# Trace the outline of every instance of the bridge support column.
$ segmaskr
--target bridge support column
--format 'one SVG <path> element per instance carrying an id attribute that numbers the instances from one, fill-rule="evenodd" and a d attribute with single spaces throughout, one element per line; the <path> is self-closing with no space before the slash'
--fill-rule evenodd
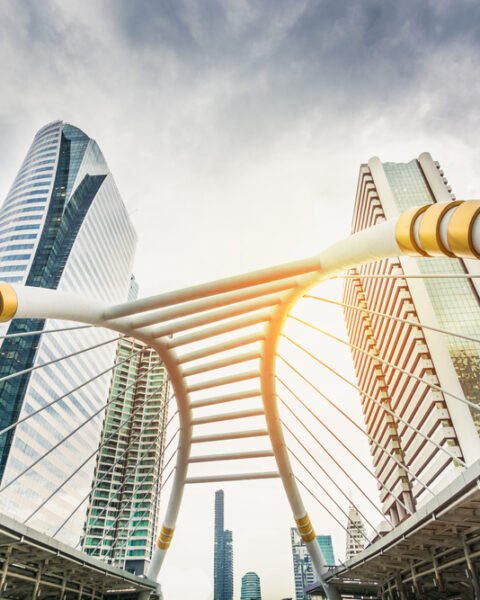
<path id="1" fill-rule="evenodd" d="M 395 583 L 396 585 L 398 598 L 401 600 L 407 600 L 407 596 L 405 591 L 405 587 L 401 577 L 398 573 L 395 577 Z"/>
<path id="2" fill-rule="evenodd" d="M 411 561 L 410 566 L 411 574 L 412 578 L 412 582 L 414 590 L 416 597 L 421 597 L 421 590 L 417 580 L 417 576 L 414 564 Z"/>
<path id="3" fill-rule="evenodd" d="M 289 311 L 295 302 L 316 279 L 316 275 L 312 280 L 306 281 L 305 286 L 294 290 L 276 309 L 270 322 L 266 325 L 261 357 L 261 390 L 266 422 L 271 443 L 281 480 L 299 532 L 309 553 L 320 584 L 328 600 L 341 600 L 341 594 L 325 580 L 326 564 L 322 551 L 317 541 L 315 532 L 302 500 L 291 464 L 287 446 L 278 409 L 277 400 L 275 368 L 276 354 L 279 338 Z"/>
<path id="4" fill-rule="evenodd" d="M 434 555 L 433 560 L 433 566 L 435 574 L 435 578 L 439 592 L 443 592 L 445 591 L 445 587 L 444 583 L 443 578 L 438 568 L 438 559 Z"/>
<path id="5" fill-rule="evenodd" d="M 463 536 L 463 543 L 464 553 L 467 565 L 467 570 L 473 587 L 474 595 L 475 600 L 480 600 L 480 584 L 477 570 L 474 564 L 472 563 L 470 555 L 470 551 L 467 540 Z"/>

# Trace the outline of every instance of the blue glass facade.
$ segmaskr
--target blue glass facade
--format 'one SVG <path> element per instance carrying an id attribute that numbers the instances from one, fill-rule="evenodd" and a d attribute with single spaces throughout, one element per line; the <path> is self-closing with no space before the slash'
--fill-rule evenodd
<path id="1" fill-rule="evenodd" d="M 214 546 L 214 600 L 233 600 L 233 540 L 232 531 L 224 529 L 224 490 L 218 490 L 215 494 L 215 513 Z"/>
<path id="2" fill-rule="evenodd" d="M 2 280 L 89 296 L 111 303 L 123 300 L 127 292 L 136 240 L 133 228 L 107 165 L 95 141 L 74 126 L 55 121 L 39 131 L 0 211 L 0 276 Z M 0 438 L 0 474 L 3 486 L 50 449 L 105 403 L 109 379 L 108 374 L 46 409 Z M 0 424 L 2 428 L 60 397 L 113 364 L 115 347 L 113 343 L 0 384 Z M 103 417 L 101 413 L 74 436 L 62 444 L 0 495 L 0 510 L 22 521 L 85 461 L 98 445 Z M 114 333 L 93 328 L 4 340 L 0 352 L 0 377 L 115 338 Z M 95 461 L 93 457 L 27 524 L 51 535 L 89 491 Z M 50 320 L 17 319 L 8 328 L 8 333 L 68 327 L 73 323 Z M 58 537 L 73 545 L 80 537 L 87 507 L 86 501 Z M 6 327 L 2 326 L 0 334 L 6 333 Z"/>

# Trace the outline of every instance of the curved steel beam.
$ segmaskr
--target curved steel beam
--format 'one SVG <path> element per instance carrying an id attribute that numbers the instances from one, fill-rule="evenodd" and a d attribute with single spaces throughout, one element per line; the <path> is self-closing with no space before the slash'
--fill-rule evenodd
<path id="1" fill-rule="evenodd" d="M 191 403 L 186 378 L 202 371 L 197 368 L 182 370 L 182 364 L 250 343 L 261 343 L 260 371 L 262 400 L 273 451 L 281 478 L 299 531 L 306 544 L 328 598 L 337 600 L 340 596 L 323 578 L 325 563 L 294 477 L 279 418 L 276 396 L 275 363 L 276 350 L 286 317 L 293 306 L 312 286 L 346 269 L 372 261 L 407 254 L 411 256 L 440 256 L 480 258 L 480 201 L 470 201 L 430 205 L 410 210 L 400 216 L 397 222 L 386 222 L 355 234 L 331 246 L 317 256 L 267 269 L 110 307 L 86 298 L 66 295 L 56 291 L 0 283 L 0 321 L 8 321 L 15 317 L 37 317 L 70 320 L 107 328 L 135 338 L 154 348 L 166 366 L 176 397 L 180 422 L 180 432 L 175 476 L 165 518 L 148 573 L 149 578 L 156 579 L 172 538 L 181 503 L 190 457 L 193 422 L 191 409 L 214 402 L 210 400 Z M 220 343 L 178 356 L 177 348 L 262 322 L 266 322 L 264 335 L 250 334 L 233 342 Z M 194 329 L 194 333 L 171 339 L 168 334 L 184 329 L 186 325 Z M 189 315 L 198 315 L 193 318 L 161 327 L 157 325 Z M 281 292 L 272 303 L 268 300 L 255 300 L 274 292 Z M 208 365 L 213 370 L 227 365 L 228 361 L 220 360 Z M 202 387 L 218 387 L 225 379 L 219 378 Z M 230 317 L 247 314 L 258 308 L 264 308 L 259 312 L 229 321 Z M 217 322 L 221 324 L 197 330 L 195 328 Z M 250 432 L 240 432 L 235 437 L 247 437 Z M 205 436 L 222 440 L 226 436 Z"/>

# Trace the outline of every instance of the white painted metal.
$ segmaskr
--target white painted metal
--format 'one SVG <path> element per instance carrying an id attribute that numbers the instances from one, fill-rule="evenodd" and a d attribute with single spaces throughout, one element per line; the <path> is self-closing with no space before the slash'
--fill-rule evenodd
<path id="1" fill-rule="evenodd" d="M 180 424 L 176 469 L 164 523 L 165 528 L 175 528 L 185 483 L 195 483 L 281 477 L 294 517 L 300 519 L 305 517 L 306 512 L 288 456 L 277 406 L 275 371 L 276 349 L 289 310 L 313 285 L 354 266 L 381 258 L 398 256 L 400 251 L 395 238 L 395 221 L 387 222 L 355 234 L 326 249 L 317 256 L 278 266 L 110 307 L 85 298 L 65 296 L 55 291 L 36 288 L 16 287 L 18 298 L 17 317 L 37 317 L 66 319 L 104 327 L 135 337 L 156 349 L 168 370 L 177 401 Z M 191 444 L 258 437 L 269 434 L 279 473 L 259 473 L 187 478 L 188 462 L 198 462 L 204 457 L 190 458 Z M 268 429 L 193 436 L 192 429 L 195 424 L 226 420 L 228 415 L 192 419 L 192 409 L 257 396 L 258 391 L 239 392 L 191 402 L 190 393 L 260 377 L 264 410 L 260 411 L 244 411 L 242 416 L 265 415 Z M 260 355 L 256 348 L 239 359 L 236 355 L 182 370 L 182 364 L 241 347 L 249 344 L 261 344 L 260 372 L 242 373 L 187 386 L 185 377 L 256 358 Z M 183 355 L 178 356 L 175 350 L 228 333 L 264 323 L 264 333 L 251 333 L 206 347 L 187 348 Z M 306 544 L 321 582 L 329 600 L 339 600 L 339 594 L 324 582 L 325 561 L 315 539 Z M 154 553 L 148 574 L 151 579 L 157 578 L 166 550 L 157 547 Z M 187 329 L 193 330 L 185 334 L 174 335 Z M 229 413 L 239 418 L 241 413 Z M 204 326 L 217 321 L 216 325 Z"/>
<path id="2" fill-rule="evenodd" d="M 225 395 L 215 397 L 191 402 L 191 407 L 192 409 L 235 401 L 257 397 L 261 395 L 261 391 L 258 389 L 252 389 L 242 392 Z"/>
<path id="3" fill-rule="evenodd" d="M 266 430 L 249 430 L 245 431 L 241 431 L 216 434 L 212 434 L 200 436 L 196 436 L 192 437 L 192 443 L 200 443 L 218 441 L 223 441 L 237 439 L 243 439 L 256 437 L 267 436 L 269 432 Z"/>
<path id="4" fill-rule="evenodd" d="M 211 356 L 211 355 L 224 352 L 228 350 L 239 348 L 256 342 L 263 341 L 264 337 L 264 333 L 256 333 L 249 335 L 240 337 L 218 344 L 208 346 L 199 350 L 180 355 L 178 359 L 180 364 Z"/>
<path id="5" fill-rule="evenodd" d="M 226 333 L 268 321 L 271 317 L 271 308 L 266 310 L 258 311 L 250 315 L 234 319 L 228 320 L 224 323 L 207 328 L 203 328 L 196 332 L 177 337 L 169 341 L 169 347 L 174 348 L 197 342 Z"/>
<path id="6" fill-rule="evenodd" d="M 278 478 L 279 474 L 276 472 L 265 472 L 261 473 L 248 473 L 234 474 L 214 475 L 208 476 L 187 478 L 185 482 L 186 484 L 203 483 L 222 482 L 233 481 L 252 480 L 267 479 Z"/>
<path id="7" fill-rule="evenodd" d="M 234 412 L 230 413 L 222 413 L 214 415 L 210 415 L 193 419 L 192 425 L 199 425 L 208 424 L 216 422 L 254 417 L 258 416 L 262 416 L 264 413 L 263 409 L 253 409 L 247 410 Z"/>
<path id="8" fill-rule="evenodd" d="M 169 320 L 200 313 L 207 310 L 210 310 L 252 299 L 256 299 L 263 296 L 290 289 L 299 285 L 299 279 L 288 279 L 272 282 L 267 284 L 241 290 L 213 296 L 202 300 L 182 303 L 167 309 L 159 310 L 143 313 L 139 316 L 135 316 L 130 322 L 132 327 L 139 328 L 144 327 L 148 325 L 161 323 Z"/>
<path id="9" fill-rule="evenodd" d="M 188 386 L 188 392 L 195 392 L 230 384 L 234 383 L 253 379 L 257 379 L 261 374 L 257 371 L 247 371 L 249 372 L 240 373 L 202 382 Z"/>
<path id="10" fill-rule="evenodd" d="M 207 363 L 200 364 L 183 370 L 184 377 L 186 377 L 203 373 L 221 368 L 254 360 L 258 360 L 261 355 L 259 350 L 253 350 L 245 353 L 227 357 L 223 359 Z"/>
<path id="11" fill-rule="evenodd" d="M 197 463 L 218 461 L 233 460 L 249 459 L 260 458 L 273 457 L 274 455 L 272 450 L 261 450 L 259 451 L 240 452 L 234 453 L 230 453 L 211 455 L 203 455 L 190 457 L 189 463 Z"/>

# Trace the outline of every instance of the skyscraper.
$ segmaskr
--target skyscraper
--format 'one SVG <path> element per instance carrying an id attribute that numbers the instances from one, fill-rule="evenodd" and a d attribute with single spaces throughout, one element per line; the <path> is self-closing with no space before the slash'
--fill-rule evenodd
<path id="1" fill-rule="evenodd" d="M 228 530 L 224 530 L 224 490 L 218 490 L 215 494 L 214 555 L 214 600 L 233 600 L 233 539 L 232 532 Z"/>
<path id="2" fill-rule="evenodd" d="M 241 584 L 241 600 L 261 600 L 261 594 L 260 579 L 256 572 L 248 572 L 242 577 Z"/>
<path id="3" fill-rule="evenodd" d="M 441 279 L 417 277 L 439 274 L 463 275 L 478 267 L 463 259 L 417 259 L 403 256 L 369 264 L 351 272 L 355 277 L 346 281 L 344 293 L 345 317 L 358 383 L 362 391 L 361 401 L 368 432 L 375 441 L 370 446 L 385 515 L 395 524 L 428 498 L 425 485 L 437 491 L 458 474 L 460 469 L 458 461 L 447 456 L 439 447 L 447 448 L 450 454 L 470 464 L 480 456 L 480 443 L 473 416 L 466 405 L 437 389 L 431 389 L 428 382 L 473 402 L 479 403 L 478 375 L 480 371 L 480 350 L 477 345 L 462 339 L 414 326 L 404 321 L 420 322 L 461 334 L 480 336 L 480 305 L 477 284 L 464 278 Z M 406 164 L 382 163 L 376 158 L 361 166 L 351 231 L 356 232 L 387 219 L 393 219 L 407 209 L 421 205 L 453 201 L 451 190 L 438 163 L 426 153 Z M 420 434 L 407 427 L 381 408 L 380 403 L 419 430 Z M 402 279 L 404 273 L 418 278 Z M 380 278 L 393 275 L 399 278 Z"/>
<path id="4" fill-rule="evenodd" d="M 366 535 L 364 523 L 360 515 L 353 505 L 349 505 L 346 544 L 346 560 L 351 558 L 363 550 L 366 544 Z"/>
<path id="5" fill-rule="evenodd" d="M 166 369 L 153 349 L 131 338 L 125 338 L 119 343 L 116 360 L 122 363 L 115 371 L 112 380 L 101 441 L 89 503 L 85 535 L 82 545 L 86 553 L 99 557 L 137 574 L 145 574 L 152 554 L 157 530 L 168 407 L 168 385 Z"/>
<path id="6" fill-rule="evenodd" d="M 90 488 L 95 461 L 93 454 L 98 446 L 103 415 L 92 416 L 105 402 L 111 373 L 99 376 L 113 364 L 116 338 L 112 333 L 94 328 L 84 328 L 53 333 L 48 330 L 74 326 L 74 323 L 39 319 L 18 319 L 0 329 L 0 334 L 38 331 L 38 335 L 4 339 L 0 351 L 0 378 L 97 345 L 95 349 L 26 373 L 20 377 L 0 382 L 0 426 L 4 428 L 55 401 L 51 406 L 0 437 L 0 482 L 4 487 L 20 475 L 18 480 L 0 493 L 0 511 L 20 520 L 28 519 L 27 524 L 52 535 L 62 525 L 58 537 L 71 545 L 78 541 L 82 531 L 87 503 L 80 504 Z M 0 276 L 4 281 L 60 290 L 67 293 L 93 296 L 109 304 L 124 300 L 127 291 L 136 241 L 136 236 L 124 205 L 98 145 L 78 128 L 57 120 L 41 129 L 34 140 L 0 211 Z M 78 432 L 54 449 L 76 426 L 86 422 Z M 23 475 L 23 471 L 37 459 L 39 463 Z M 45 501 L 38 513 L 33 511 Z M 64 522 L 74 510 L 73 517 Z"/>
<path id="7" fill-rule="evenodd" d="M 332 537 L 329 535 L 317 535 L 316 538 L 324 557 L 327 566 L 335 566 L 335 560 L 333 546 Z"/>
<path id="8" fill-rule="evenodd" d="M 291 541 L 293 564 L 295 584 L 295 596 L 296 600 L 308 600 L 309 595 L 304 592 L 305 587 L 314 583 L 318 579 L 314 567 L 307 549 L 304 542 L 298 532 L 297 528 L 291 528 L 290 532 L 291 536 Z M 335 563 L 332 540 L 331 536 L 327 535 L 320 535 L 316 537 L 322 552 L 327 566 L 333 566 Z"/>

